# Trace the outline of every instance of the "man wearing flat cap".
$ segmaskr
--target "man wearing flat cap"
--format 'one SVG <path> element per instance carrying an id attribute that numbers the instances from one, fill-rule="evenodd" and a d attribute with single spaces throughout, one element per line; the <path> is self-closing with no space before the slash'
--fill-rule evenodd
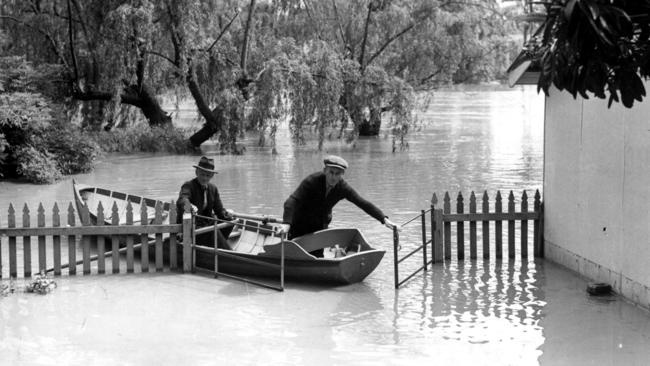
<path id="1" fill-rule="evenodd" d="M 203 155 L 200 159 L 197 165 L 194 165 L 196 177 L 182 185 L 177 202 L 179 224 L 182 220 L 182 214 L 187 202 L 189 202 L 193 213 L 200 216 L 211 217 L 215 215 L 218 219 L 230 221 L 234 218 L 227 211 L 223 206 L 217 187 L 210 181 L 217 172 L 214 166 L 214 160 Z M 225 237 L 228 233 L 224 233 L 222 228 L 218 233 L 218 247 L 229 249 Z M 197 227 L 209 226 L 217 223 L 213 220 L 197 217 L 195 221 Z M 201 245 L 213 246 L 214 241 L 212 234 L 206 235 L 201 236 Z"/>
<path id="2" fill-rule="evenodd" d="M 346 199 L 354 204 L 386 226 L 392 229 L 396 225 L 376 206 L 359 195 L 342 177 L 349 165 L 342 157 L 331 155 L 324 158 L 324 170 L 307 176 L 285 202 L 283 216 L 284 230 L 288 232 L 289 239 L 327 228 L 332 219 L 332 209 L 341 199 Z M 322 256 L 322 248 L 316 252 L 311 253 L 317 256 Z"/>

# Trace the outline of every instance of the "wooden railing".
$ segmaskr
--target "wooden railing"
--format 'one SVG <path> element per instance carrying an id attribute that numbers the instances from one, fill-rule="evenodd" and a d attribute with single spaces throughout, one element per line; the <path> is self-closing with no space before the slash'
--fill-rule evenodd
<path id="1" fill-rule="evenodd" d="M 17 228 L 17 216 L 13 206 L 9 206 L 6 227 L 1 225 L 0 216 L 0 279 L 9 267 L 8 275 L 13 278 L 18 277 L 19 253 L 22 253 L 22 276 L 31 277 L 33 273 L 32 255 L 36 254 L 38 262 L 38 272 L 45 273 L 52 272 L 56 276 L 61 275 L 64 268 L 70 276 L 77 274 L 77 266 L 81 265 L 82 274 L 91 274 L 91 266 L 97 274 L 107 273 L 106 258 L 110 258 L 111 273 L 121 273 L 120 255 L 126 253 L 126 273 L 133 273 L 136 269 L 136 254 L 139 254 L 140 272 L 148 272 L 150 268 L 150 256 L 149 249 L 153 250 L 153 269 L 159 272 L 164 270 L 163 257 L 164 245 L 168 246 L 167 250 L 169 254 L 168 270 L 192 271 L 191 251 L 192 219 L 190 215 L 184 216 L 182 224 L 176 224 L 176 212 L 175 205 L 171 203 L 168 215 L 170 224 L 163 224 L 163 206 L 159 203 L 156 207 L 153 219 L 147 216 L 146 206 L 142 205 L 139 221 L 135 221 L 132 207 L 129 201 L 126 210 L 126 221 L 121 223 L 117 205 L 113 205 L 111 214 L 107 219 L 104 214 L 104 209 L 100 203 L 94 220 L 91 221 L 90 214 L 85 206 L 81 207 L 79 214 L 82 219 L 80 223 L 75 222 L 76 212 L 71 202 L 67 210 L 67 216 L 62 216 L 56 203 L 52 209 L 50 225 L 46 226 L 46 219 L 44 207 L 39 203 L 36 218 L 36 226 L 33 227 L 29 207 L 25 204 L 22 213 L 22 226 Z M 178 233 L 183 233 L 184 251 L 183 268 L 179 268 L 176 249 Z M 32 253 L 32 238 L 36 239 L 36 252 Z M 77 259 L 77 244 L 81 249 L 81 259 Z M 91 255 L 92 247 L 96 249 L 97 254 Z M 2 256 L 3 251 L 9 256 L 6 260 Z M 163 240 L 163 235 L 168 236 L 170 240 Z M 67 263 L 62 264 L 63 258 L 67 258 Z M 106 221 L 112 225 L 105 225 Z"/>
<path id="2" fill-rule="evenodd" d="M 467 253 L 465 236 L 467 223 L 469 238 L 469 259 L 478 259 L 478 231 L 480 222 L 481 245 L 482 259 L 489 259 L 492 252 L 490 248 L 494 247 L 494 256 L 498 259 L 503 258 L 504 246 L 504 233 L 503 222 L 506 221 L 507 258 L 515 258 L 517 253 L 516 236 L 520 238 L 519 254 L 523 258 L 528 258 L 529 240 L 529 221 L 532 221 L 533 228 L 532 237 L 533 255 L 537 257 L 544 257 L 543 238 L 543 207 L 539 190 L 535 194 L 531 212 L 527 194 L 524 190 L 520 202 L 520 211 L 516 211 L 514 192 L 509 193 L 506 210 L 504 211 L 501 193 L 497 191 L 494 204 L 494 211 L 490 211 L 490 202 L 487 192 L 483 193 L 480 213 L 477 209 L 476 195 L 471 191 L 467 212 L 465 209 L 464 198 L 460 192 L 456 199 L 456 212 L 451 212 L 451 198 L 447 191 L 444 196 L 442 208 L 437 207 L 438 201 L 437 195 L 433 193 L 430 210 L 422 210 L 420 214 L 404 223 L 402 229 L 416 221 L 420 220 L 422 240 L 421 244 L 400 259 L 398 253 L 400 249 L 400 233 L 395 229 L 393 233 L 394 239 L 394 283 L 397 288 L 421 271 L 426 271 L 429 264 L 452 259 L 452 239 L 455 239 L 455 251 L 457 260 L 464 260 Z M 420 251 L 422 252 L 422 265 L 404 279 L 399 279 L 399 265 L 406 260 Z M 427 255 L 427 247 L 430 243 L 431 259 Z M 494 236 L 490 233 L 491 222 L 494 226 Z M 518 236 L 516 230 L 516 221 L 520 222 Z M 430 224 L 426 225 L 428 216 Z"/>

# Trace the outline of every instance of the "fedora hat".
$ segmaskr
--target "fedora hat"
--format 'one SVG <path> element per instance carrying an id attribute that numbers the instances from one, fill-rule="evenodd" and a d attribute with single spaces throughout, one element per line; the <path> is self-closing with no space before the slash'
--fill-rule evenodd
<path id="1" fill-rule="evenodd" d="M 205 156 L 202 156 L 199 161 L 197 165 L 193 165 L 193 167 L 209 172 L 217 174 L 218 173 L 214 168 L 214 159 L 209 158 Z"/>

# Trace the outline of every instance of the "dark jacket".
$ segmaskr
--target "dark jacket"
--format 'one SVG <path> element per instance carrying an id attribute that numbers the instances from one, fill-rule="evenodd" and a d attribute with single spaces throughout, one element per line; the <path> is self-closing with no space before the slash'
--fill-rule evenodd
<path id="1" fill-rule="evenodd" d="M 230 215 L 225 210 L 221 201 L 217 187 L 213 183 L 208 183 L 207 188 L 207 196 L 208 200 L 206 207 L 204 207 L 204 192 L 203 188 L 198 181 L 199 180 L 195 178 L 190 181 L 185 182 L 181 188 L 177 202 L 178 223 L 182 223 L 182 215 L 186 202 L 188 202 L 196 206 L 198 210 L 198 215 L 212 217 L 213 212 L 220 220 L 231 219 Z M 210 221 L 197 219 L 197 226 L 204 226 L 214 224 Z"/>
<path id="2" fill-rule="evenodd" d="M 341 200 L 345 198 L 382 223 L 386 217 L 380 209 L 370 202 L 361 197 L 345 180 L 341 179 L 337 185 L 333 187 L 326 197 L 326 177 L 323 171 L 308 175 L 284 203 L 283 222 L 290 224 L 289 239 L 327 228 L 332 219 L 332 208 Z"/>

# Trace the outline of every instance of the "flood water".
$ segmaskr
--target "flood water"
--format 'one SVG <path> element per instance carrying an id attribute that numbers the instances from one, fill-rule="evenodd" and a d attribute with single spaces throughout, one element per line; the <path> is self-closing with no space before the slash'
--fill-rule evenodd
<path id="1" fill-rule="evenodd" d="M 593 298 L 586 295 L 586 280 L 550 262 L 537 259 L 449 261 L 413 278 L 398 292 L 393 287 L 392 232 L 346 201 L 336 205 L 332 227 L 359 227 L 371 244 L 388 252 L 379 267 L 363 283 L 337 287 L 287 283 L 284 293 L 200 274 L 158 273 L 154 274 L 77 276 L 57 278 L 58 288 L 45 297 L 19 292 L 0 298 L 0 352 L 2 365 L 60 364 L 73 365 L 207 364 L 412 365 L 453 362 L 460 365 L 646 365 L 650 357 L 650 315 L 616 297 Z M 244 142 L 248 151 L 242 156 L 214 156 L 219 173 L 215 179 L 225 206 L 236 211 L 281 216 L 283 202 L 305 175 L 321 169 L 324 153 L 340 154 L 351 164 L 345 177 L 362 195 L 377 204 L 394 222 L 403 223 L 430 205 L 431 194 L 478 192 L 479 198 L 486 189 L 492 200 L 498 189 L 503 194 L 513 190 L 518 198 L 524 188 L 530 197 L 543 186 L 543 99 L 532 87 L 502 90 L 449 90 L 433 93 L 429 110 L 420 114 L 421 127 L 409 137 L 409 150 L 393 154 L 390 138 L 362 139 L 353 147 L 335 141 L 326 143 L 326 152 L 293 145 L 281 134 L 276 155 L 254 145 L 254 136 Z M 166 200 L 175 199 L 182 181 L 192 178 L 197 156 L 139 155 L 105 157 L 92 173 L 74 176 L 78 182 Z M 71 178 L 49 187 L 0 181 L 0 227 L 5 225 L 10 201 L 20 214 L 25 204 L 34 213 L 41 202 L 48 213 L 55 202 L 63 212 L 72 200 Z M 420 227 L 408 224 L 401 233 L 403 255 L 419 243 Z M 406 263 L 407 270 L 420 264 Z M 1 283 L 8 283 L 6 272 Z"/>

